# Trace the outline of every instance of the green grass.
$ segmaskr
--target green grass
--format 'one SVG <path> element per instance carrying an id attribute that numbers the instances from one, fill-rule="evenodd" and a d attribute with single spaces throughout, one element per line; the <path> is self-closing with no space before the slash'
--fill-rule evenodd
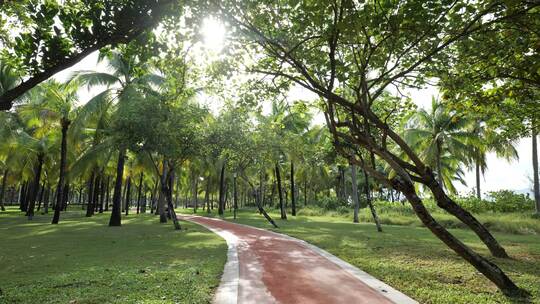
<path id="1" fill-rule="evenodd" d="M 533 235 L 540 235 L 540 219 L 531 212 L 513 212 L 505 213 L 483 212 L 474 214 L 478 219 L 481 222 L 492 231 L 514 234 Z M 403 205 L 396 203 L 390 205 L 377 202 L 376 207 L 381 223 L 389 225 L 396 225 L 422 227 L 423 225 L 414 213 L 408 204 Z M 352 218 L 352 213 L 351 208 L 340 208 L 335 211 L 328 211 L 321 208 L 311 207 L 299 209 L 298 215 L 310 216 L 348 217 Z M 431 207 L 427 205 L 433 216 L 446 228 L 468 228 L 455 217 L 436 207 Z M 373 218 L 367 208 L 361 210 L 359 215 L 362 222 L 373 222 Z"/>
<path id="2" fill-rule="evenodd" d="M 274 212 L 270 213 L 281 228 L 271 229 L 265 219 L 253 210 L 241 210 L 236 222 L 278 231 L 307 241 L 330 252 L 348 262 L 371 274 L 423 303 L 501 303 L 524 302 L 540 303 L 540 238 L 536 235 L 517 235 L 501 233 L 495 233 L 496 238 L 502 243 L 512 257 L 510 260 L 490 258 L 506 271 L 509 276 L 521 287 L 529 291 L 532 295 L 530 299 L 521 301 L 504 297 L 495 286 L 432 235 L 427 229 L 421 227 L 384 225 L 384 233 L 377 233 L 373 224 L 369 223 L 352 224 L 350 218 L 335 216 L 298 216 L 294 218 L 290 215 L 287 221 L 279 220 L 279 215 Z M 488 252 L 474 234 L 469 231 L 461 229 L 450 230 L 467 244 L 485 256 L 489 256 Z M 225 219 L 232 220 L 231 214 L 227 213 Z M 191 212 L 187 210 L 180 210 L 184 212 Z"/>
<path id="3" fill-rule="evenodd" d="M 31 222 L 14 209 L 10 209 L 0 214 L 0 303 L 207 303 L 211 301 L 215 289 L 218 285 L 226 258 L 226 244 L 221 238 L 198 225 L 182 222 L 184 230 L 175 232 L 171 223 L 159 225 L 157 217 L 149 215 L 131 215 L 124 217 L 122 227 L 107 227 L 109 213 L 87 218 L 79 211 L 63 212 L 59 225 L 50 225 L 51 215 L 38 215 Z"/>

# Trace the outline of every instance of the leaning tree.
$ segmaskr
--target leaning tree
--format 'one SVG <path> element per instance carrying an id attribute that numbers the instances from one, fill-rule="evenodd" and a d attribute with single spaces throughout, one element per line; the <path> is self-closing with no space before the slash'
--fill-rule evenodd
<path id="1" fill-rule="evenodd" d="M 425 70 L 435 56 L 456 42 L 474 33 L 487 30 L 502 20 L 521 18 L 539 4 L 531 3 L 511 3 L 500 1 L 472 2 L 458 1 L 403 1 L 395 3 L 374 1 L 360 2 L 346 0 L 336 1 L 242 1 L 210 1 L 245 39 L 234 41 L 257 52 L 251 71 L 290 80 L 319 95 L 325 102 L 324 109 L 327 125 L 334 138 L 334 145 L 338 152 L 364 169 L 381 184 L 402 192 L 423 224 L 448 246 L 493 282 L 506 294 L 517 294 L 520 290 L 500 268 L 470 248 L 439 224 L 425 207 L 415 188 L 416 182 L 424 185 L 432 194 L 438 206 L 456 217 L 473 230 L 496 257 L 508 257 L 507 253 L 487 229 L 471 214 L 462 208 L 447 195 L 434 172 L 387 122 L 387 118 L 373 111 L 373 107 L 390 87 L 418 86 L 424 83 Z M 372 166 L 374 157 L 383 161 L 392 169 L 385 173 Z M 374 156 L 367 159 L 362 157 L 362 150 L 368 151 Z M 402 151 L 405 156 L 400 157 L 396 151 Z M 351 89 L 355 94 L 343 94 Z"/>

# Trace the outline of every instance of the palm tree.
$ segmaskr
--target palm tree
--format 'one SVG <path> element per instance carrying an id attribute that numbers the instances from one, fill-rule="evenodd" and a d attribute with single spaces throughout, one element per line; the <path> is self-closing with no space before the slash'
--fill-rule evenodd
<path id="1" fill-rule="evenodd" d="M 148 73 L 140 74 L 141 65 L 136 57 L 126 55 L 120 51 L 114 51 L 107 55 L 100 55 L 99 61 L 106 61 L 108 65 L 108 72 L 84 71 L 79 71 L 74 74 L 73 78 L 90 87 L 99 86 L 105 86 L 104 90 L 89 101 L 81 110 L 81 121 L 92 118 L 96 113 L 112 112 L 128 103 L 130 99 L 137 98 L 140 96 L 138 89 L 141 86 L 147 86 L 151 84 L 160 84 L 162 79 L 159 75 Z M 121 226 L 121 203 L 122 181 L 124 170 L 124 164 L 126 156 L 126 148 L 121 144 L 117 145 L 118 155 L 115 186 L 114 187 L 112 211 L 109 226 Z"/>
<path id="2" fill-rule="evenodd" d="M 80 85 L 76 82 L 70 82 L 62 84 L 52 80 L 50 80 L 32 90 L 25 100 L 26 102 L 20 106 L 21 115 L 26 116 L 30 116 L 41 117 L 43 124 L 41 128 L 45 130 L 60 128 L 61 136 L 61 142 L 58 180 L 55 210 L 54 215 L 52 220 L 52 224 L 58 224 L 63 203 L 64 193 L 66 186 L 65 182 L 66 178 L 67 141 L 69 127 L 75 115 L 75 105 L 77 98 L 77 91 Z"/>
<path id="3" fill-rule="evenodd" d="M 404 130 L 404 138 L 410 146 L 418 149 L 420 157 L 430 166 L 435 169 L 438 183 L 452 192 L 456 192 L 452 182 L 456 179 L 460 179 L 460 175 L 459 168 L 462 163 L 466 164 L 472 149 L 468 143 L 471 141 L 474 135 L 467 131 L 467 127 L 470 123 L 466 118 L 446 109 L 436 98 L 432 97 L 432 106 L 429 112 L 423 108 L 412 114 Z"/>
<path id="4" fill-rule="evenodd" d="M 494 130 L 489 128 L 479 120 L 476 120 L 472 126 L 471 132 L 474 136 L 474 141 L 472 142 L 473 148 L 472 154 L 470 154 L 471 161 L 471 165 L 474 165 L 476 181 L 476 194 L 478 199 L 481 199 L 481 183 L 480 179 L 484 174 L 487 169 L 486 157 L 488 152 L 495 152 L 497 156 L 508 160 L 520 158 L 513 142 L 509 140 L 501 139 Z"/>

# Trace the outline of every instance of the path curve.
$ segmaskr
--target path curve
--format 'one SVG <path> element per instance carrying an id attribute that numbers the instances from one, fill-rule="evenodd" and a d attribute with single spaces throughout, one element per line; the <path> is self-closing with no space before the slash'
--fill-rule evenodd
<path id="1" fill-rule="evenodd" d="M 180 216 L 180 218 L 202 225 L 224 238 L 228 245 L 228 260 L 214 302 L 218 304 L 254 303 L 258 304 L 275 303 L 289 304 L 298 303 L 336 303 L 359 303 L 380 304 L 397 303 L 412 304 L 417 302 L 400 292 L 353 266 L 319 248 L 304 241 L 281 234 L 249 226 L 233 223 L 218 219 L 196 216 Z"/>

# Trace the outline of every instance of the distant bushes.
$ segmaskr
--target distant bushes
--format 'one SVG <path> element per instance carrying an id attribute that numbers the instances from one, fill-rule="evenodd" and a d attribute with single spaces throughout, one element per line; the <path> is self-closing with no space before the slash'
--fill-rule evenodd
<path id="1" fill-rule="evenodd" d="M 534 201 L 525 195 L 506 190 L 489 192 L 485 200 L 480 200 L 473 196 L 461 197 L 454 197 L 455 201 L 476 216 L 489 230 L 517 234 L 540 234 L 540 220 L 534 216 Z M 393 225 L 422 226 L 408 202 L 393 202 L 377 200 L 374 204 L 382 224 Z M 321 197 L 318 201 L 298 210 L 298 216 L 311 216 L 352 217 L 353 209 L 351 203 L 332 197 Z M 444 228 L 458 228 L 469 229 L 456 218 L 440 208 L 436 204 L 432 199 L 427 198 L 423 200 L 426 207 Z M 369 209 L 363 208 L 360 213 L 360 222 L 373 222 Z"/>
<path id="2" fill-rule="evenodd" d="M 503 213 L 508 212 L 530 212 L 534 211 L 534 200 L 523 194 L 519 194 L 509 190 L 501 190 L 499 191 L 488 192 L 487 200 L 480 200 L 473 196 L 456 198 L 456 201 L 467 210 L 474 213 L 487 212 L 499 212 Z"/>

